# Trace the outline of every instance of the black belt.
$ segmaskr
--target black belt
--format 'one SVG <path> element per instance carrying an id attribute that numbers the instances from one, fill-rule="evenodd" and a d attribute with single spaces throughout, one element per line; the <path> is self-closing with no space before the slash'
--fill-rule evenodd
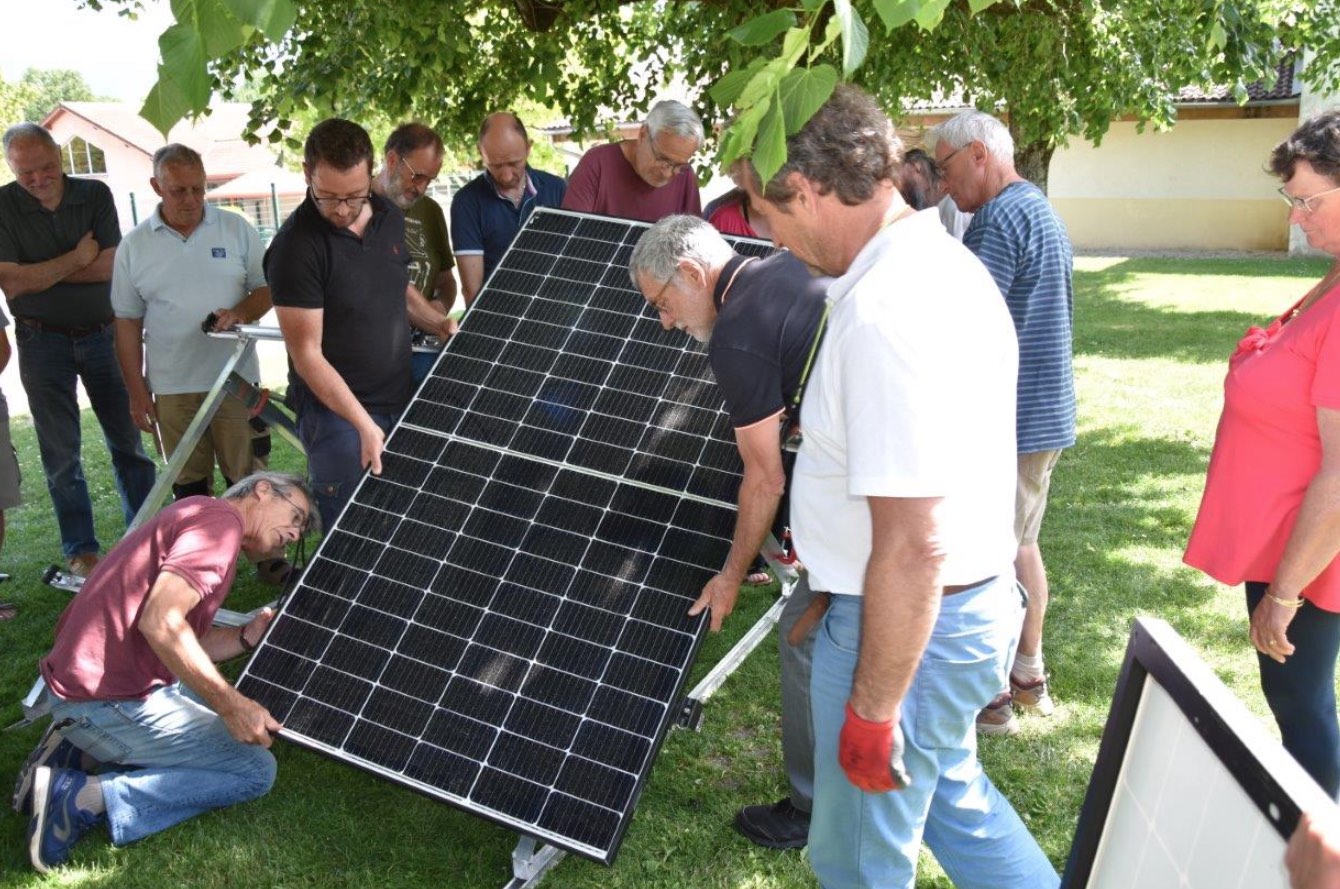
<path id="1" fill-rule="evenodd" d="M 945 585 L 943 588 L 943 595 L 952 595 L 985 585 L 995 580 L 999 575 L 995 575 L 981 580 L 966 584 L 954 585 Z"/>
<path id="2" fill-rule="evenodd" d="M 113 322 L 108 321 L 90 325 L 74 325 L 70 326 L 53 324 L 34 318 L 23 317 L 14 319 L 20 324 L 43 332 L 60 334 L 72 337 L 84 337 L 102 332 Z"/>

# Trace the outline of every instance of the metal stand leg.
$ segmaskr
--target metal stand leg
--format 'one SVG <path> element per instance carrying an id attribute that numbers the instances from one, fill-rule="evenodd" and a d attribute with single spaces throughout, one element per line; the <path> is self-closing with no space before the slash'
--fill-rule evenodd
<path id="1" fill-rule="evenodd" d="M 567 855 L 563 850 L 543 844 L 533 837 L 521 836 L 512 854 L 513 868 L 513 878 L 505 885 L 505 889 L 528 889 L 538 885 L 548 871 L 561 861 Z"/>

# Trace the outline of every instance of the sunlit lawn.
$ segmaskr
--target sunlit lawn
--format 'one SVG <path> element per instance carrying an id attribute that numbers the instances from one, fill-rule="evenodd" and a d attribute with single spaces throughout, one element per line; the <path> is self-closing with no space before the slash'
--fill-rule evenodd
<path id="1" fill-rule="evenodd" d="M 1198 499 L 1219 406 L 1224 362 L 1246 327 L 1282 310 L 1325 271 L 1320 262 L 1277 259 L 1085 259 L 1077 261 L 1076 361 L 1081 421 L 1080 442 L 1059 464 L 1042 541 L 1054 591 L 1045 647 L 1060 709 L 1050 720 L 1024 718 L 1021 736 L 982 744 L 987 769 L 1025 817 L 1058 868 L 1063 868 L 1110 699 L 1130 620 L 1145 613 L 1169 620 L 1258 715 L 1266 715 L 1245 636 L 1240 591 L 1216 586 L 1179 562 Z M 509 878 L 513 833 L 281 741 L 279 782 L 262 801 L 203 817 L 133 846 L 114 850 L 100 834 L 79 847 L 72 866 L 46 879 L 30 872 L 23 842 L 24 822 L 6 808 L 0 815 L 0 887 L 76 886 L 91 887 L 493 887 Z M 701 734 L 675 730 L 667 741 L 613 868 L 569 857 L 544 883 L 557 887 L 809 887 L 815 885 L 802 852 L 774 853 L 751 846 L 728 826 L 735 807 L 784 795 L 777 730 L 777 658 L 771 641 L 758 650 L 709 703 Z M 20 603 L 21 616 L 0 626 L 0 724 L 12 722 L 67 595 L 39 584 L 40 571 L 60 555 L 30 423 L 20 419 L 14 429 L 25 474 L 26 506 L 12 513 L 1 566 L 16 577 L 0 597 Z M 99 528 L 105 546 L 120 534 L 120 519 L 104 451 L 90 415 L 85 418 L 87 469 L 99 507 Z M 752 591 L 723 634 L 708 641 L 697 668 L 702 674 L 768 605 L 771 593 Z M 0 772 L 7 782 L 40 732 L 32 728 L 0 735 Z M 239 608 L 264 602 L 267 591 L 248 581 L 236 593 Z M 926 855 L 922 884 L 949 885 Z M 297 458 L 276 440 L 281 465 L 298 466 Z"/>

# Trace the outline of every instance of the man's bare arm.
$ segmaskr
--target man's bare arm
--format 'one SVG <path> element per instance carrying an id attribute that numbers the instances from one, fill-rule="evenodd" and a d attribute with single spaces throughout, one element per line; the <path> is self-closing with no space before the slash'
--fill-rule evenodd
<path id="1" fill-rule="evenodd" d="M 90 232 L 84 235 L 72 250 L 52 259 L 37 263 L 0 262 L 0 288 L 11 301 L 26 295 L 44 291 L 90 265 L 99 258 L 100 252 L 98 244 Z M 105 280 L 110 280 L 111 266 L 109 262 Z"/>
<path id="2" fill-rule="evenodd" d="M 936 515 L 941 498 L 902 498 L 868 497 L 872 526 L 872 548 L 864 579 L 860 650 L 849 703 L 859 717 L 877 723 L 895 718 L 927 644 L 938 613 L 943 590 L 939 578 L 944 555 Z"/>
<path id="3" fill-rule="evenodd" d="M 461 290 L 467 308 L 471 305 L 484 283 L 484 259 L 482 254 L 460 255 L 456 257 L 458 271 L 461 281 Z"/>
<path id="4" fill-rule="evenodd" d="M 247 324 L 256 322 L 269 311 L 272 306 L 270 290 L 268 286 L 261 286 L 252 291 L 242 300 L 233 307 L 221 307 L 216 310 L 216 322 L 213 330 L 221 331 L 226 330 L 238 324 Z"/>
<path id="5" fill-rule="evenodd" d="M 68 276 L 65 280 L 68 283 L 100 283 L 110 281 L 113 273 L 114 261 L 117 247 L 100 249 L 95 261 Z"/>
<path id="6" fill-rule="evenodd" d="M 739 588 L 770 529 L 785 487 L 785 475 L 781 457 L 778 430 L 779 412 L 747 427 L 735 429 L 736 437 L 743 464 L 743 475 L 738 495 L 738 509 L 731 547 L 721 571 L 708 582 L 689 611 L 689 616 L 695 616 L 705 608 L 711 608 L 711 630 L 719 630 L 725 617 L 733 611 Z"/>
<path id="7" fill-rule="evenodd" d="M 450 311 L 454 304 L 457 293 L 457 283 L 451 269 L 447 268 L 438 273 L 435 280 L 433 298 L 441 303 L 445 311 Z"/>
<path id="8" fill-rule="evenodd" d="M 180 681 L 193 691 L 223 719 L 232 736 L 236 741 L 270 747 L 273 733 L 282 727 L 263 706 L 239 693 L 219 672 L 201 641 L 186 619 L 187 613 L 200 602 L 200 595 L 186 580 L 166 569 L 159 574 L 144 603 L 137 626 L 155 653 Z"/>
<path id="9" fill-rule="evenodd" d="M 362 465 L 370 467 L 375 475 L 381 472 L 381 455 L 384 433 L 359 402 L 343 379 L 322 353 L 322 330 L 324 310 L 280 306 L 276 308 L 276 314 L 285 343 L 295 369 L 312 393 L 327 407 L 352 425 L 360 436 Z"/>
<path id="10" fill-rule="evenodd" d="M 117 317 L 115 321 L 115 351 L 129 397 L 131 418 L 136 427 L 146 432 L 152 432 L 156 414 L 152 396 L 143 372 L 142 319 Z"/>
<path id="11" fill-rule="evenodd" d="M 412 285 L 406 287 L 406 305 L 410 321 L 413 326 L 430 334 L 446 339 L 455 333 L 457 326 L 455 321 L 439 306 L 425 299 L 418 289 Z"/>

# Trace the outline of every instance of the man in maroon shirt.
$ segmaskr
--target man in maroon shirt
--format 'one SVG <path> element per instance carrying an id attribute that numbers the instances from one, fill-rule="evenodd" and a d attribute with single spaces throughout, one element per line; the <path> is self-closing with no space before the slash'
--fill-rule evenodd
<path id="1" fill-rule="evenodd" d="M 263 706 L 239 693 L 213 665 L 255 648 L 274 614 L 266 608 L 243 627 L 212 627 L 213 619 L 234 580 L 239 552 L 254 556 L 298 540 L 312 525 L 313 495 L 295 476 L 267 471 L 249 475 L 216 499 L 199 495 L 178 501 L 126 536 L 97 566 L 57 623 L 55 645 L 39 666 L 47 686 L 38 705 L 51 713 L 52 726 L 20 773 L 13 804 L 21 810 L 31 807 L 29 850 L 33 866 L 42 873 L 65 862 L 84 832 L 106 820 L 114 845 L 124 845 L 206 811 L 260 797 L 272 786 L 277 766 L 267 748 L 280 725 Z"/>
<path id="2" fill-rule="evenodd" d="M 653 223 L 668 215 L 679 214 L 701 215 L 701 202 L 697 183 L 690 162 L 704 139 L 703 125 L 697 114 L 681 103 L 666 99 L 653 107 L 635 139 L 598 146 L 586 152 L 569 178 L 561 208 L 638 220 Z"/>

